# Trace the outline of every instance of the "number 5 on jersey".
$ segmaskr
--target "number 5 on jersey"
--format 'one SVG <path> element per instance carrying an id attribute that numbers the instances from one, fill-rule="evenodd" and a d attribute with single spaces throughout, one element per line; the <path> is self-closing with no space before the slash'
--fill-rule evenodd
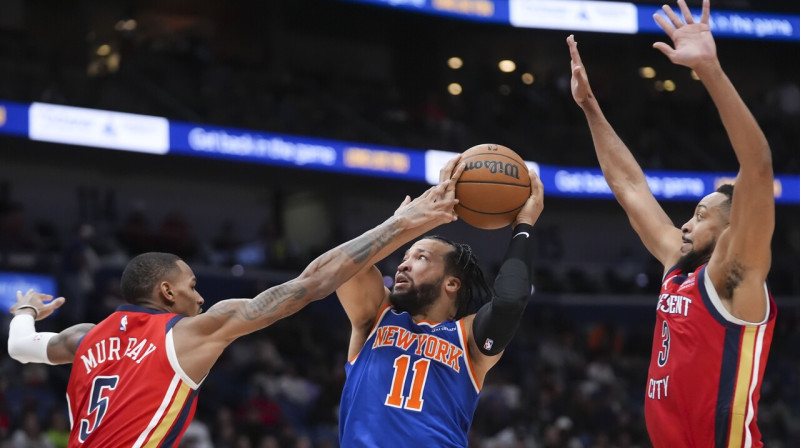
<path id="1" fill-rule="evenodd" d="M 94 379 L 91 391 L 90 401 L 87 410 L 86 419 L 81 419 L 80 424 L 79 440 L 82 444 L 88 437 L 100 424 L 108 408 L 108 397 L 103 395 L 106 389 L 112 392 L 116 387 L 120 376 L 99 376 Z M 91 424 L 88 417 L 96 411 L 94 422 L 95 423 Z"/>
<path id="2" fill-rule="evenodd" d="M 414 411 L 421 411 L 424 402 L 422 396 L 425 386 L 430 360 L 423 358 L 415 361 L 412 367 L 414 371 L 411 384 L 411 390 L 407 398 L 403 396 L 403 391 L 409 369 L 410 359 L 410 355 L 401 355 L 394 360 L 394 371 L 390 393 L 386 397 L 385 405 L 393 407 L 406 409 Z"/>

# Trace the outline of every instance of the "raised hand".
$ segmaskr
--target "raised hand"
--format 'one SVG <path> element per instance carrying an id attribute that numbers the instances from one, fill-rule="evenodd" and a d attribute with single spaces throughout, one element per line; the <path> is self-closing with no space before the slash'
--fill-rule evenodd
<path id="1" fill-rule="evenodd" d="M 577 44 L 573 35 L 567 36 L 567 43 L 569 48 L 571 59 L 571 71 L 572 75 L 571 84 L 571 90 L 574 99 L 579 106 L 583 107 L 586 101 L 594 97 L 587 75 L 577 48 Z"/>
<path id="2" fill-rule="evenodd" d="M 32 288 L 23 295 L 21 291 L 17 291 L 17 302 L 10 308 L 10 312 L 15 315 L 18 310 L 31 309 L 35 314 L 35 320 L 41 320 L 49 316 L 54 311 L 65 303 L 64 297 L 59 297 L 53 300 L 53 296 L 35 292 Z"/>
<path id="3" fill-rule="evenodd" d="M 673 63 L 689 67 L 697 71 L 710 64 L 718 64 L 715 44 L 709 23 L 710 11 L 710 0 L 703 0 L 701 17 L 700 22 L 695 22 L 685 0 L 676 0 L 686 23 L 666 4 L 662 8 L 668 18 L 665 18 L 659 14 L 654 14 L 654 19 L 672 41 L 674 46 L 661 42 L 655 42 L 652 46 L 665 54 Z"/>
<path id="4" fill-rule="evenodd" d="M 534 225 L 538 219 L 544 207 L 544 192 L 543 185 L 539 177 L 533 169 L 528 170 L 531 183 L 531 194 L 523 206 L 513 222 L 513 226 L 523 223 L 527 224 Z"/>
<path id="5" fill-rule="evenodd" d="M 419 197 L 413 200 L 408 195 L 395 212 L 395 216 L 414 216 L 417 220 L 414 226 L 430 223 L 435 224 L 436 226 L 454 221 L 458 218 L 453 209 L 458 202 L 455 198 L 455 188 L 457 181 L 465 168 L 465 163 L 459 163 L 460 154 L 448 161 L 440 171 L 439 185 L 430 188 Z"/>
<path id="6" fill-rule="evenodd" d="M 413 200 L 407 197 L 396 211 L 393 216 L 406 220 L 406 224 L 410 228 L 416 227 L 428 224 L 433 224 L 436 226 L 458 220 L 453 207 L 459 202 L 455 197 L 454 191 L 455 187 L 455 180 L 449 179 L 436 186 L 430 188 L 421 195 Z"/>

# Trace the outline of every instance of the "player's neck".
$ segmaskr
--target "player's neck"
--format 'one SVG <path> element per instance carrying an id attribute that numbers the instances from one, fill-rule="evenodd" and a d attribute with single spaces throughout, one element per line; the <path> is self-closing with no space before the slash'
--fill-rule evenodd
<path id="1" fill-rule="evenodd" d="M 451 305 L 447 303 L 445 299 L 440 299 L 440 300 L 423 313 L 412 315 L 412 319 L 417 323 L 422 322 L 426 322 L 436 324 L 449 320 L 453 320 L 455 314 L 455 310 Z"/>

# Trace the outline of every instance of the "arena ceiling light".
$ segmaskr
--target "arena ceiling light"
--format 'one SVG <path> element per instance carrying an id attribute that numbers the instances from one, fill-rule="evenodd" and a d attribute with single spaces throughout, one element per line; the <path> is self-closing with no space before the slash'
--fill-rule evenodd
<path id="1" fill-rule="evenodd" d="M 455 57 L 450 57 L 447 62 L 449 68 L 453 69 L 454 70 L 460 69 L 463 65 L 463 61 L 460 57 L 454 56 Z"/>
<path id="2" fill-rule="evenodd" d="M 514 61 L 506 59 L 507 60 L 501 60 L 498 64 L 499 69 L 503 72 L 506 73 L 510 73 L 516 70 L 516 65 Z"/>

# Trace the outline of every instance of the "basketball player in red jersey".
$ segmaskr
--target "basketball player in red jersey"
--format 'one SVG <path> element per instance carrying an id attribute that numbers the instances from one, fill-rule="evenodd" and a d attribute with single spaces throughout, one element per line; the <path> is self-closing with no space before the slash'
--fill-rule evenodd
<path id="1" fill-rule="evenodd" d="M 666 17 L 656 15 L 655 20 L 671 39 L 673 46 L 660 42 L 653 45 L 674 63 L 694 69 L 717 107 L 740 166 L 734 194 L 732 185 L 725 185 L 700 200 L 691 219 L 677 229 L 650 192 L 645 176 L 631 153 L 606 120 L 591 89 L 573 36 L 567 38 L 572 60 L 572 95 L 585 113 L 603 173 L 616 198 L 625 210 L 633 227 L 647 248 L 665 267 L 660 297 L 656 306 L 657 316 L 645 403 L 646 424 L 652 443 L 657 448 L 692 447 L 763 447 L 756 420 L 762 380 L 773 332 L 777 309 L 765 284 L 771 261 L 770 243 L 774 228 L 773 171 L 769 146 L 759 126 L 720 65 L 709 24 L 709 0 L 703 1 L 701 18 L 696 23 L 684 0 L 677 0 L 684 22 L 668 5 L 663 7 Z"/>
<path id="2" fill-rule="evenodd" d="M 189 266 L 174 254 L 148 253 L 137 256 L 128 263 L 121 277 L 122 295 L 128 303 L 98 324 L 78 324 L 59 333 L 36 333 L 33 321 L 43 319 L 64 303 L 64 297 L 45 303 L 53 297 L 34 292 L 18 293 L 8 341 L 9 353 L 17 361 L 56 364 L 74 363 L 67 390 L 71 430 L 68 447 L 175 447 L 193 417 L 198 387 L 226 347 L 237 338 L 265 327 L 279 319 L 291 315 L 309 303 L 327 296 L 362 268 L 387 245 L 402 244 L 432 228 L 455 220 L 455 181 L 464 169 L 459 165 L 453 176 L 412 201 L 407 197 L 391 218 L 366 233 L 318 257 L 295 279 L 269 289 L 250 299 L 233 299 L 221 301 L 202 313 L 203 298 L 196 289 L 197 281 Z"/>

